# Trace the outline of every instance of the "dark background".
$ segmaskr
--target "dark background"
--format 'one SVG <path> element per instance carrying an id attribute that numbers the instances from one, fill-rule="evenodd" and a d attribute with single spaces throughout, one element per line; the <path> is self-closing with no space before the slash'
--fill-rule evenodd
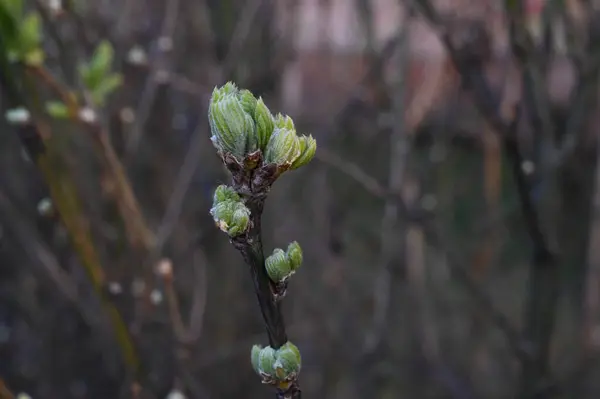
<path id="1" fill-rule="evenodd" d="M 548 27 L 532 47 L 542 79 L 543 100 L 531 100 L 521 58 L 511 56 L 510 21 L 530 30 L 536 16 L 535 2 L 529 0 L 527 12 L 511 16 L 503 12 L 501 1 L 448 1 L 437 5 L 455 39 L 475 43 L 475 52 L 493 91 L 487 96 L 505 121 L 513 117 L 514 104 L 520 104 L 521 121 L 513 131 L 503 131 L 477 110 L 478 99 L 463 78 L 477 74 L 466 64 L 457 70 L 436 35 L 423 18 L 422 2 L 351 0 L 278 1 L 272 0 L 115 0 L 64 2 L 65 9 L 55 15 L 42 0 L 27 5 L 45 10 L 46 66 L 66 88 L 75 88 L 75 65 L 89 57 L 99 40 L 108 39 L 116 49 L 116 69 L 124 74 L 124 84 L 101 111 L 102 134 L 69 122 L 51 122 L 53 158 L 41 168 L 22 147 L 37 131 L 0 121 L 0 357 L 1 399 L 25 392 L 35 399 L 98 398 L 165 398 L 177 391 L 189 398 L 272 398 L 250 366 L 250 346 L 268 343 L 247 265 L 209 217 L 213 189 L 229 179 L 209 140 L 207 108 L 212 88 L 230 80 L 264 98 L 272 111 L 291 115 L 300 133 L 312 133 L 319 145 L 314 161 L 276 181 L 266 205 L 263 232 L 267 252 L 297 239 L 304 249 L 304 265 L 293 278 L 283 307 L 289 335 L 304 356 L 300 381 L 305 398 L 596 398 L 600 392 L 596 354 L 600 341 L 600 231 L 597 159 L 597 53 L 592 41 L 599 22 L 590 1 L 572 1 L 562 8 L 549 1 L 542 16 Z M 127 223 L 139 217 L 133 210 L 119 211 L 114 177 L 105 170 L 106 147 L 98 146 L 97 135 L 106 134 L 125 171 L 154 244 L 141 244 L 127 232 Z M 64 213 L 45 211 L 51 187 L 63 187 Z M 172 262 L 173 282 L 155 273 L 160 262 Z M 2 114 L 15 104 L 5 89 L 0 104 Z M 541 129 L 535 111 L 538 104 L 549 112 Z M 42 81 L 36 81 L 43 99 L 54 97 Z M 584 59 L 587 73 L 579 73 L 577 59 Z M 565 151 L 551 154 L 547 142 Z M 525 393 L 528 379 L 535 387 Z"/>

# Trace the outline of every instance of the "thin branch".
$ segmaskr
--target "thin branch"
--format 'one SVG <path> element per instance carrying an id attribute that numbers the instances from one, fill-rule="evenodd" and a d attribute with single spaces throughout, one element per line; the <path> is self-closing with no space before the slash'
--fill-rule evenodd
<path id="1" fill-rule="evenodd" d="M 484 61 L 480 49 L 474 47 L 468 42 L 455 45 L 450 34 L 444 27 L 440 18 L 428 0 L 416 0 L 418 8 L 438 31 L 465 85 L 474 94 L 476 106 L 503 139 L 505 150 L 510 160 L 525 223 L 532 241 L 533 251 L 529 291 L 527 300 L 526 323 L 524 335 L 529 347 L 524 356 L 520 356 L 522 371 L 520 393 L 525 398 L 531 397 L 534 388 L 548 372 L 548 359 L 549 344 L 553 329 L 556 310 L 557 291 L 559 282 L 557 263 L 541 231 L 540 218 L 530 196 L 530 187 L 522 167 L 523 159 L 517 143 L 516 132 L 520 111 L 510 123 L 506 123 L 501 116 L 490 86 L 485 77 L 482 67 Z M 534 93 L 536 102 L 534 111 L 537 115 L 533 128 L 539 130 L 535 133 L 548 136 L 547 104 L 542 101 L 539 93 Z M 527 43 L 527 39 L 514 30 L 520 26 L 513 23 L 512 47 L 517 56 L 526 61 L 527 53 L 531 48 Z"/>
<path id="2" fill-rule="evenodd" d="M 518 331 L 504 314 L 498 310 L 491 300 L 478 286 L 472 279 L 455 254 L 450 250 L 451 246 L 447 245 L 442 239 L 436 228 L 427 222 L 427 219 L 420 219 L 427 241 L 433 246 L 439 248 L 448 259 L 449 266 L 453 274 L 481 309 L 482 313 L 488 316 L 496 327 L 504 333 L 512 350 L 518 358 L 525 358 L 529 356 L 523 345 Z M 323 157 L 323 150 L 319 149 L 316 156 L 323 162 L 357 181 L 366 191 L 379 198 L 385 199 L 391 195 L 387 189 L 381 185 L 358 166 L 334 156 Z M 400 195 L 394 195 L 403 216 L 408 220 L 419 221 L 409 218 L 405 212 L 409 209 Z M 334 159 L 332 163 L 326 162 L 325 159 Z"/>
<path id="3" fill-rule="evenodd" d="M 246 204 L 250 210 L 252 227 L 247 237 L 241 236 L 233 239 L 233 244 L 241 253 L 246 263 L 250 266 L 255 289 L 267 331 L 270 346 L 275 349 L 279 348 L 286 343 L 288 339 L 281 309 L 281 301 L 274 301 L 272 284 L 264 266 L 265 256 L 264 256 L 262 240 L 262 226 L 261 222 L 265 198 L 250 198 Z"/>
<path id="4" fill-rule="evenodd" d="M 372 320 L 372 325 L 365 338 L 364 349 L 366 353 L 374 353 L 382 341 L 384 330 L 389 316 L 392 286 L 392 271 L 393 259 L 397 252 L 398 224 L 400 218 L 398 202 L 405 204 L 405 202 L 389 198 L 385 202 L 384 210 L 380 228 L 381 232 L 380 240 L 381 244 L 381 249 L 377 275 L 375 279 L 374 294 L 374 308 Z M 405 174 L 407 159 L 410 146 L 406 122 L 404 117 L 405 111 L 406 67 L 408 54 L 408 34 L 406 20 L 402 24 L 402 33 L 398 53 L 397 73 L 400 75 L 397 82 L 393 88 L 393 101 L 394 107 L 393 112 L 395 120 L 393 124 L 394 128 L 390 138 L 390 146 L 388 178 L 388 191 L 401 193 Z"/>
<path id="5" fill-rule="evenodd" d="M 248 38 L 254 22 L 262 5 L 265 0 L 247 0 L 245 6 L 242 10 L 234 31 L 232 35 L 227 54 L 223 62 L 220 74 L 221 76 L 219 80 L 223 80 L 230 74 L 237 63 L 244 44 Z"/>
<path id="6" fill-rule="evenodd" d="M 0 379 L 0 399 L 15 399 L 15 397 L 13 393 L 10 390 L 2 379 Z"/>
<path id="7" fill-rule="evenodd" d="M 162 253 L 162 249 L 168 240 L 180 217 L 185 197 L 188 191 L 201 159 L 200 155 L 202 151 L 202 147 L 201 142 L 204 138 L 202 134 L 203 130 L 199 125 L 193 134 L 193 138 L 180 169 L 173 189 L 159 227 L 156 234 L 155 246 L 153 250 L 154 255 L 157 256 Z"/>
<path id="8" fill-rule="evenodd" d="M 160 81 L 154 71 L 151 71 L 145 81 L 141 96 L 141 100 L 135 113 L 135 122 L 129 134 L 126 146 L 126 160 L 131 159 L 136 153 L 144 134 L 144 130 L 153 106 Z M 157 41 L 157 54 L 155 64 L 161 67 L 157 72 L 164 74 L 170 67 L 170 61 L 169 56 L 173 47 L 173 38 L 177 23 L 180 6 L 180 0 L 166 0 L 165 16 L 162 24 L 161 33 Z"/>

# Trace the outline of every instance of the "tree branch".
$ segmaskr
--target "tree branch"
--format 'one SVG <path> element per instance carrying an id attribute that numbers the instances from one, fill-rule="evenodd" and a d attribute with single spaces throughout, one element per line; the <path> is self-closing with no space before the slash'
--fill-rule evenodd
<path id="1" fill-rule="evenodd" d="M 484 60 L 482 50 L 472 44 L 473 37 L 457 46 L 428 0 L 416 0 L 420 11 L 440 33 L 442 39 L 467 89 L 473 93 L 476 106 L 502 138 L 505 150 L 510 160 L 523 216 L 528 233 L 532 241 L 533 256 L 530 274 L 530 287 L 528 293 L 525 318 L 524 336 L 529 346 L 529 356 L 520 356 L 522 370 L 520 392 L 524 399 L 532 396 L 536 387 L 547 373 L 549 344 L 553 329 L 557 299 L 558 279 L 557 263 L 542 232 L 539 216 L 530 196 L 530 187 L 522 167 L 523 159 L 517 142 L 516 133 L 521 107 L 517 108 L 517 114 L 510 123 L 506 123 L 501 116 L 492 90 L 484 75 L 482 67 Z M 537 134 L 549 135 L 547 110 L 547 104 L 539 104 L 540 94 L 536 92 L 534 82 L 530 82 L 531 88 L 534 92 L 536 104 L 532 104 L 535 117 L 533 127 Z M 513 24 L 512 45 L 516 57 L 528 62 L 526 53 L 531 47 L 520 41 L 528 39 L 522 36 L 522 29 L 516 32 Z"/>

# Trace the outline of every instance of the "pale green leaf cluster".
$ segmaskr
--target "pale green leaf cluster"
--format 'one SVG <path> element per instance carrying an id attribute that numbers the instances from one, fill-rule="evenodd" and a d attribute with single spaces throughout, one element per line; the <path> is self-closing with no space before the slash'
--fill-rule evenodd
<path id="1" fill-rule="evenodd" d="M 107 41 L 102 41 L 97 47 L 92 56 L 89 62 L 80 64 L 78 69 L 81 80 L 85 88 L 90 94 L 91 99 L 96 106 L 103 106 L 109 95 L 119 88 L 122 83 L 122 74 L 111 72 L 114 59 L 114 50 L 111 44 Z M 61 101 L 50 101 L 45 104 L 46 112 L 51 116 L 58 119 L 67 119 L 70 115 L 70 111 L 68 105 Z"/>
<path id="2" fill-rule="evenodd" d="M 251 352 L 251 360 L 253 368 L 257 374 L 272 380 L 282 382 L 289 381 L 299 374 L 301 367 L 301 357 L 300 352 L 294 344 L 288 341 L 288 342 L 276 350 L 269 346 L 265 347 L 258 345 L 253 346 Z"/>
<path id="3" fill-rule="evenodd" d="M 286 251 L 279 248 L 276 248 L 270 256 L 265 259 L 265 268 L 269 277 L 273 282 L 277 283 L 285 281 L 295 273 L 297 269 L 301 266 L 303 259 L 302 249 L 298 243 L 295 241 L 290 243 Z"/>
<path id="4" fill-rule="evenodd" d="M 42 47 L 42 28 L 41 19 L 38 13 L 34 12 L 25 12 L 24 4 L 23 0 L 0 0 L 0 34 L 2 41 L 6 48 L 8 60 L 12 62 L 21 62 L 27 65 L 34 66 L 40 66 L 44 61 L 44 53 Z"/>
<path id="5" fill-rule="evenodd" d="M 114 50 L 110 42 L 103 40 L 96 48 L 90 60 L 86 63 L 79 65 L 79 73 L 82 81 L 85 87 L 90 93 L 93 101 L 95 105 L 102 106 L 105 102 L 108 96 L 121 86 L 122 82 L 122 74 L 112 72 L 112 67 L 114 59 Z"/>
<path id="6" fill-rule="evenodd" d="M 240 90 L 233 82 L 228 82 L 221 87 L 213 90 L 208 112 L 213 144 L 220 151 L 231 154 L 241 162 L 247 155 L 256 151 L 261 151 L 263 155 L 263 160 L 266 165 L 272 163 L 294 169 L 306 164 L 312 159 L 316 151 L 316 140 L 311 136 L 298 136 L 292 118 L 280 114 L 274 116 L 261 98 L 256 99 L 249 90 Z"/>
<path id="7" fill-rule="evenodd" d="M 215 222 L 218 227 L 232 237 L 240 235 L 246 232 L 250 225 L 250 210 L 246 207 L 237 193 L 231 188 L 221 184 L 215 191 L 213 198 L 213 206 L 210 210 L 210 214 L 212 215 Z"/>

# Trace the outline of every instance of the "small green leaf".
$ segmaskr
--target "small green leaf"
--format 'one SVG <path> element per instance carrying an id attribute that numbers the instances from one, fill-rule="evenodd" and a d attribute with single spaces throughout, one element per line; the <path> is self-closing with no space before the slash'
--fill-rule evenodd
<path id="1" fill-rule="evenodd" d="M 116 90 L 123 82 L 123 78 L 121 74 L 113 73 L 101 80 L 97 87 L 92 91 L 92 97 L 95 103 L 99 105 L 103 105 L 106 101 L 106 97 Z"/>
<path id="2" fill-rule="evenodd" d="M 14 3 L 19 3 L 19 0 L 0 0 L 0 34 L 5 44 L 9 46 L 14 45 L 14 43 L 17 39 L 19 34 L 19 30 L 18 21 L 21 18 L 20 13 L 18 16 L 14 9 L 13 11 Z"/>
<path id="3" fill-rule="evenodd" d="M 271 255 L 266 258 L 265 263 L 265 269 L 269 277 L 273 282 L 278 283 L 284 280 L 291 274 L 292 270 L 290 263 L 286 256 L 285 252 L 281 248 L 276 248 Z"/>
<path id="4" fill-rule="evenodd" d="M 238 96 L 245 112 L 252 116 L 254 114 L 257 103 L 257 99 L 254 96 L 249 90 L 245 89 L 239 92 Z"/>
<path id="5" fill-rule="evenodd" d="M 294 160 L 292 164 L 291 169 L 296 169 L 300 167 L 305 165 L 311 161 L 314 156 L 316 152 L 317 146 L 316 140 L 311 135 L 307 136 L 303 135 L 304 136 L 299 137 L 300 149 L 300 155 Z"/>
<path id="6" fill-rule="evenodd" d="M 88 89 L 93 92 L 99 87 L 103 80 L 110 71 L 114 56 L 114 51 L 112 45 L 107 41 L 102 41 L 97 47 L 89 63 L 80 67 L 80 73 L 85 84 Z"/>
<path id="7" fill-rule="evenodd" d="M 291 165 L 296 158 L 300 155 L 300 144 L 295 131 L 287 128 L 275 128 L 265 151 L 265 163 L 275 163 L 279 165 L 285 165 L 283 164 Z M 289 119 L 289 120 L 291 124 L 291 119 Z"/>
<path id="8" fill-rule="evenodd" d="M 24 0 L 0 0 L 0 9 L 4 9 L 10 16 L 16 20 L 20 20 L 22 18 L 24 10 Z"/>
<path id="9" fill-rule="evenodd" d="M 253 345 L 252 349 L 251 350 L 251 363 L 254 370 L 257 374 L 260 373 L 260 361 L 259 363 L 260 357 L 260 353 L 263 348 L 259 345 Z"/>
<path id="10" fill-rule="evenodd" d="M 63 103 L 59 101 L 51 101 L 46 103 L 46 110 L 49 115 L 55 118 L 60 119 L 69 119 L 69 110 L 67 106 Z"/>
<path id="11" fill-rule="evenodd" d="M 302 250 L 298 242 L 295 241 L 289 244 L 286 252 L 286 256 L 291 267 L 291 269 L 295 271 L 297 269 L 301 266 L 303 259 L 303 255 Z"/>
<path id="12" fill-rule="evenodd" d="M 264 152 L 266 147 L 273 132 L 274 126 L 274 122 L 273 117 L 270 111 L 262 99 L 263 98 L 258 98 L 257 104 L 255 108 L 254 119 L 256 123 L 256 132 L 258 147 Z"/>
<path id="13" fill-rule="evenodd" d="M 19 47 L 23 55 L 33 50 L 38 49 L 41 41 L 41 20 L 39 15 L 35 13 L 29 13 L 20 24 Z"/>
<path id="14" fill-rule="evenodd" d="M 268 346 L 260 350 L 258 357 L 258 364 L 259 372 L 271 376 L 274 374 L 274 370 L 273 365 L 275 361 L 276 351 L 272 347 Z"/>
<path id="15" fill-rule="evenodd" d="M 219 185 L 215 190 L 213 197 L 213 203 L 223 202 L 227 200 L 237 202 L 241 201 L 240 197 L 234 189 L 225 185 Z"/>

